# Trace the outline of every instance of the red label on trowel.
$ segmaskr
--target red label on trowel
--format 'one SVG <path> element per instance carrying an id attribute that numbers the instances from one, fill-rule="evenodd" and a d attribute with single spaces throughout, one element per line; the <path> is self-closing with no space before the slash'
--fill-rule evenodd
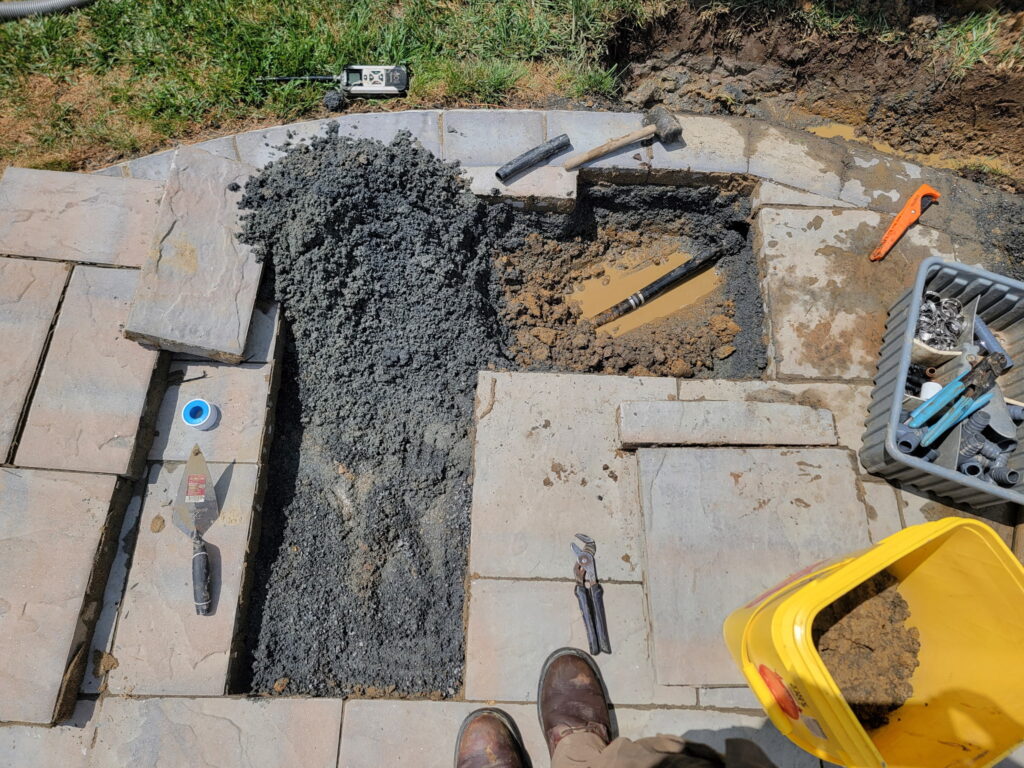
<path id="1" fill-rule="evenodd" d="M 185 503 L 201 504 L 205 502 L 206 496 L 206 478 L 205 474 L 190 474 L 187 478 L 187 484 L 185 498 Z"/>

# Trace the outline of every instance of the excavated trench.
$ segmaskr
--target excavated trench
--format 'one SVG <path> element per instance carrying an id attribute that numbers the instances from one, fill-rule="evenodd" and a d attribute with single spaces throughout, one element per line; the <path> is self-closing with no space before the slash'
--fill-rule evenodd
<path id="1" fill-rule="evenodd" d="M 529 214 L 505 204 L 487 205 L 467 192 L 455 164 L 445 164 L 403 134 L 389 145 L 333 135 L 294 148 L 248 183 L 242 206 L 247 209 L 243 236 L 267 263 L 264 292 L 283 302 L 287 336 L 263 515 L 237 690 L 281 694 L 447 697 L 457 694 L 462 681 L 464 585 L 469 528 L 472 407 L 476 374 L 481 369 L 567 371 L 639 375 L 758 377 L 765 364 L 762 307 L 748 229 L 749 202 L 744 194 L 707 187 L 591 187 L 583 191 L 573 214 Z M 643 308 L 646 314 L 596 329 L 587 319 L 679 263 L 713 254 L 718 262 Z"/>

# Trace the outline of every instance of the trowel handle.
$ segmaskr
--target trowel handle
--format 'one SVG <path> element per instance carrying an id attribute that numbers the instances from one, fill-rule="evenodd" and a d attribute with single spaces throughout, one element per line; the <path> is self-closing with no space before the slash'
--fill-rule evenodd
<path id="1" fill-rule="evenodd" d="M 198 615 L 209 615 L 211 610 L 210 578 L 209 559 L 205 543 L 201 536 L 197 532 L 193 537 L 192 576 L 195 608 Z"/>

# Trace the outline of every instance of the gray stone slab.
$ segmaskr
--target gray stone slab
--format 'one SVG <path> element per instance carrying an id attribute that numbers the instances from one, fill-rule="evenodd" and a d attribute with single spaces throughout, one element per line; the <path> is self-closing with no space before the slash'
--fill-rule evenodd
<path id="1" fill-rule="evenodd" d="M 97 703 L 93 701 L 79 701 L 72 716 L 68 721 L 54 727 L 36 726 L 9 726 L 0 728 L 0 765 L 10 768 L 42 768 L 50 766 L 62 768 L 86 768 L 88 761 L 88 753 L 95 731 L 95 722 L 90 722 L 97 708 Z"/>
<path id="2" fill-rule="evenodd" d="M 272 364 L 231 366 L 214 364 L 198 364 L 181 361 L 170 365 L 169 384 L 157 417 L 156 432 L 149 456 L 150 461 L 185 461 L 194 443 L 200 446 L 208 462 L 223 462 L 260 463 L 266 430 L 272 379 Z M 181 418 L 181 410 L 187 402 L 196 398 L 204 398 L 220 410 L 220 419 L 213 428 L 203 431 L 185 425 Z"/>
<path id="3" fill-rule="evenodd" d="M 463 175 L 469 178 L 471 191 L 477 195 L 495 200 L 505 200 L 515 206 L 530 210 L 568 212 L 574 209 L 577 189 L 577 171 L 568 171 L 558 166 L 541 166 L 517 177 L 507 184 L 498 180 L 494 174 L 498 166 L 471 166 L 463 169 Z"/>
<path id="4" fill-rule="evenodd" d="M 546 657 L 558 647 L 573 647 L 588 650 L 588 642 L 572 581 L 548 581 L 475 579 L 471 581 L 466 646 L 465 696 L 471 700 L 535 701 L 537 677 Z M 613 654 L 599 658 L 603 677 L 616 704 L 662 704 L 695 706 L 697 702 L 695 688 L 657 685 L 649 649 L 649 632 L 644 610 L 644 592 L 641 584 L 606 584 L 604 588 L 604 599 Z M 570 576 L 574 558 L 566 545 L 561 560 Z M 601 544 L 598 540 L 598 576 L 604 578 Z"/>
<path id="5" fill-rule="evenodd" d="M 96 175 L 109 176 L 119 178 L 127 176 L 126 170 L 129 165 L 126 163 L 120 163 L 91 172 Z"/>
<path id="6" fill-rule="evenodd" d="M 803 207 L 826 208 L 844 208 L 855 207 L 854 203 L 844 201 L 834 198 L 828 198 L 823 196 L 789 187 L 769 181 L 762 181 L 756 187 L 751 197 L 751 209 L 754 214 L 763 207 Z"/>
<path id="7" fill-rule="evenodd" d="M 676 394 L 675 379 L 587 375 L 481 372 L 478 381 L 476 401 L 476 434 L 473 490 L 470 571 L 483 576 L 522 578 L 563 578 L 570 577 L 569 542 L 581 531 L 596 539 L 603 555 L 601 563 L 603 578 L 637 581 L 641 580 L 641 532 L 634 461 L 620 452 L 615 413 L 619 403 L 626 400 L 664 400 Z"/>
<path id="8" fill-rule="evenodd" d="M 5 405 L 0 411 L 0 462 L 5 461 L 15 435 L 15 431 L 42 356 L 43 349 L 70 269 L 66 264 L 20 259 L 0 258 L 0 349 L 4 349 L 4 361 L 0 369 L 0 399 Z"/>
<path id="9" fill-rule="evenodd" d="M 737 709 L 762 711 L 761 703 L 748 686 L 731 686 L 729 687 L 704 687 L 699 689 L 698 694 L 700 707 L 733 710 Z"/>
<path id="10" fill-rule="evenodd" d="M 871 378 L 875 373 L 888 307 L 907 289 L 920 261 L 931 256 L 952 258 L 951 239 L 935 229 L 911 228 L 884 260 L 871 263 L 868 256 L 880 240 L 889 222 L 876 212 L 858 209 L 842 210 L 830 209 L 764 208 L 756 215 L 755 249 L 762 263 L 774 366 L 777 374 L 815 378 Z"/>
<path id="11" fill-rule="evenodd" d="M 137 179 L 146 179 L 162 183 L 168 180 L 177 149 L 169 149 L 134 159 L 128 162 L 127 175 Z"/>
<path id="12" fill-rule="evenodd" d="M 366 700 L 347 700 L 345 709 L 338 768 L 381 768 L 382 763 L 410 768 L 451 768 L 459 726 L 468 714 L 487 704 L 482 702 Z M 501 703 L 500 708 L 510 715 L 518 726 L 528 752 L 537 766 L 546 764 L 547 747 L 537 722 L 536 707 L 532 705 Z M 532 677 L 539 673 L 539 669 L 528 673 Z"/>
<path id="13" fill-rule="evenodd" d="M 749 140 L 750 159 L 748 169 L 750 174 L 785 185 L 831 198 L 839 197 L 841 185 L 840 180 L 846 154 L 840 145 L 799 130 L 783 128 L 766 123 L 757 122 L 752 125 Z"/>
<path id="14" fill-rule="evenodd" d="M 154 229 L 162 185 L 148 180 L 117 178 L 100 175 L 46 171 L 9 167 L 0 180 L 0 254 L 124 266 L 140 266 L 148 254 Z"/>
<path id="15" fill-rule="evenodd" d="M 441 156 L 439 121 L 440 111 L 429 111 L 410 110 L 394 112 L 352 114 L 248 132 L 235 136 L 239 156 L 242 161 L 260 169 L 284 153 L 279 147 L 289 143 L 294 144 L 307 141 L 314 137 L 326 135 L 328 128 L 331 124 L 337 124 L 339 134 L 349 136 L 371 138 L 389 143 L 400 130 L 408 131 L 428 150 L 437 156 Z"/>
<path id="16" fill-rule="evenodd" d="M 442 115 L 442 151 L 445 160 L 461 162 L 465 166 L 488 166 L 497 167 L 545 141 L 545 118 L 543 112 L 528 110 L 447 110 Z"/>
<path id="17" fill-rule="evenodd" d="M 59 705 L 75 690 L 66 691 L 65 676 L 98 607 L 90 606 L 94 565 L 101 548 L 117 478 L 109 476 L 20 469 L 0 469 L 0 691 L 0 721 L 50 724 Z"/>
<path id="18" fill-rule="evenodd" d="M 567 159 L 641 127 L 643 115 L 639 113 L 630 113 L 552 110 L 547 112 L 547 136 L 552 137 L 565 133 L 569 135 L 572 145 L 571 151 L 547 160 L 548 165 L 563 165 Z M 649 173 L 651 156 L 649 147 L 640 143 L 635 143 L 581 166 L 580 171 L 622 169 L 642 177 Z"/>
<path id="19" fill-rule="evenodd" d="M 732 118 L 676 114 L 682 128 L 682 141 L 666 145 L 656 140 L 651 144 L 652 156 L 651 164 L 654 171 L 671 170 L 685 170 L 704 173 L 747 173 L 748 161 L 746 146 L 750 121 Z"/>
<path id="20" fill-rule="evenodd" d="M 138 271 L 77 266 L 72 273 L 16 454 L 16 463 L 20 466 L 133 475 L 137 470 L 136 443 L 159 353 L 142 347 L 124 338 L 121 333 L 138 279 Z"/>
<path id="21" fill-rule="evenodd" d="M 637 452 L 646 537 L 648 591 L 657 682 L 670 685 L 745 684 L 722 639 L 722 624 L 730 612 L 807 565 L 871 545 L 865 508 L 859 499 L 856 474 L 849 453 L 835 449 L 642 449 Z"/>
<path id="22" fill-rule="evenodd" d="M 206 699 L 171 698 L 139 699 L 108 697 L 103 702 L 89 768 L 123 768 L 127 766 L 217 766 L 223 768 L 279 768 L 292 765 L 304 768 L 336 768 L 343 704 L 342 699 L 305 699 L 295 698 L 261 699 L 226 698 Z"/>
<path id="23" fill-rule="evenodd" d="M 849 152 L 840 199 L 857 206 L 886 212 L 895 213 L 902 209 L 908 197 L 924 183 L 942 186 L 940 172 L 862 147 L 850 145 Z"/>
<path id="24" fill-rule="evenodd" d="M 124 333 L 130 338 L 175 352 L 182 352 L 228 362 L 242 361 L 262 269 L 251 248 L 238 242 L 241 189 L 254 168 L 197 150 L 185 148 L 178 150 L 161 206 L 150 256 L 144 265 Z"/>
<path id="25" fill-rule="evenodd" d="M 723 753 L 726 739 L 738 738 L 751 740 L 763 749 L 770 760 L 780 768 L 819 768 L 820 762 L 817 758 L 802 750 L 782 735 L 766 717 L 704 710 L 643 709 L 615 708 L 620 734 L 633 739 L 661 733 L 681 736 L 687 740 L 708 745 Z"/>
<path id="26" fill-rule="evenodd" d="M 238 162 L 239 158 L 236 148 L 234 134 L 211 139 L 190 145 L 194 149 L 198 149 L 213 155 Z"/>
<path id="27" fill-rule="evenodd" d="M 619 437 L 624 449 L 645 445 L 836 445 L 837 439 L 832 413 L 827 410 L 798 404 L 739 401 L 705 401 L 642 402 L 623 402 L 618 409 Z"/>
<path id="28" fill-rule="evenodd" d="M 220 510 L 217 520 L 200 527 L 210 556 L 212 615 L 199 616 L 194 611 L 191 569 L 192 541 L 175 526 L 173 507 L 185 467 L 177 463 L 152 466 L 134 554 L 117 625 L 112 654 L 117 665 L 108 675 L 107 690 L 115 694 L 150 695 L 219 696 L 225 694 L 246 561 L 251 536 L 258 467 L 252 464 L 209 464 Z"/>
<path id="29" fill-rule="evenodd" d="M 865 476 L 860 478 L 863 489 L 863 500 L 867 515 L 869 533 L 873 544 L 877 544 L 885 538 L 900 531 L 903 527 L 897 497 L 896 489 L 884 482 L 875 482 Z"/>
<path id="30" fill-rule="evenodd" d="M 257 302 L 254 307 L 243 356 L 243 363 L 263 363 L 273 361 L 277 352 L 281 328 L 281 318 L 280 305 L 276 302 Z M 202 357 L 180 353 L 173 356 L 175 361 L 209 362 Z"/>

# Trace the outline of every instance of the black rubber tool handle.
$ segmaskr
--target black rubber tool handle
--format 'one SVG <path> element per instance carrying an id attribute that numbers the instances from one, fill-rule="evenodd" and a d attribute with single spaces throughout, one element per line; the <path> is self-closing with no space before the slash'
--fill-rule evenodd
<path id="1" fill-rule="evenodd" d="M 192 568 L 193 588 L 195 608 L 198 615 L 209 615 L 211 610 L 211 601 L 209 559 L 204 540 L 197 534 L 192 539 L 193 545 Z"/>
<path id="2" fill-rule="evenodd" d="M 590 594 L 593 607 L 594 619 L 598 643 L 601 651 L 608 654 L 611 654 L 611 649 L 603 598 L 603 588 L 601 584 L 594 584 L 590 589 Z"/>
<path id="3" fill-rule="evenodd" d="M 565 149 L 571 145 L 567 134 L 562 134 L 527 151 L 500 167 L 495 173 L 496 177 L 503 182 Z"/>
<path id="4" fill-rule="evenodd" d="M 587 590 L 583 585 L 577 584 L 574 591 L 577 598 L 584 622 L 588 638 L 589 647 L 591 655 L 597 655 L 600 651 L 596 628 Z"/>

